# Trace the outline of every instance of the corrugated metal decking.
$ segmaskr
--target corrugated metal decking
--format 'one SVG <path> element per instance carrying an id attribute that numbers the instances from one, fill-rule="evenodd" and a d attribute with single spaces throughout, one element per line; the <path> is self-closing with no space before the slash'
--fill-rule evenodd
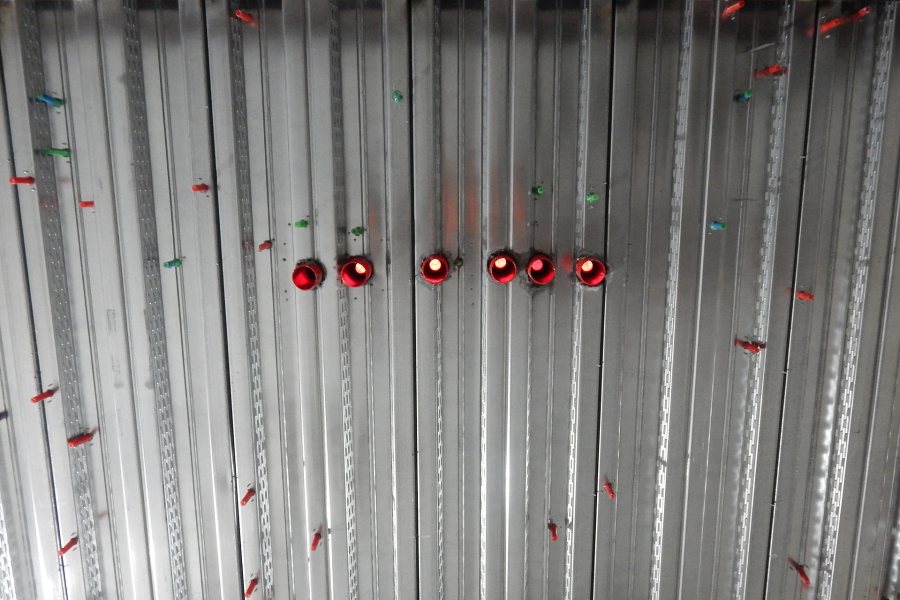
<path id="1" fill-rule="evenodd" d="M 896 3 L 736 0 L 424 1 L 166 2 L 0 0 L 0 153 L 10 182 L 0 192 L 0 599 L 63 598 L 739 598 L 900 598 L 900 114 L 900 50 Z M 599 287 L 581 284 L 607 268 Z"/>

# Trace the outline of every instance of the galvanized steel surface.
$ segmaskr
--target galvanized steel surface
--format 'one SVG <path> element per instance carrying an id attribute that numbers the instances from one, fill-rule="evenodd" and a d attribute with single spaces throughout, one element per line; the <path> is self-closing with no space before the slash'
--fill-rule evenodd
<path id="1" fill-rule="evenodd" d="M 223 2 L 0 2 L 0 151 L 5 177 L 35 177 L 34 185 L 0 185 L 0 540 L 0 598 L 591 598 L 895 598 L 900 592 L 900 276 L 900 60 L 894 4 L 789 0 L 371 1 Z M 602 258 L 610 270 L 600 289 L 582 287 L 572 271 L 579 255 Z M 363 287 L 346 287 L 335 269 L 352 255 L 371 259 L 374 277 Z M 512 252 L 521 273 L 507 286 L 492 281 L 484 266 L 499 249 Z M 294 265 L 308 258 L 325 267 L 322 286 L 304 293 L 291 284 Z M 545 287 L 528 281 L 523 267 L 535 251 L 555 260 L 556 278 Z M 448 257 L 451 276 L 434 286 L 418 270 L 436 252 Z M 93 440 L 70 448 L 68 440 L 87 431 Z"/>

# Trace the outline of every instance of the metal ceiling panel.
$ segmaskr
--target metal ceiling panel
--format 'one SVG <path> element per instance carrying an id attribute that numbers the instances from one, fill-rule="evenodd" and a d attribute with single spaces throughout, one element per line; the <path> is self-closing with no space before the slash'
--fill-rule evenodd
<path id="1" fill-rule="evenodd" d="M 900 596 L 900 326 L 896 270 L 900 253 L 900 65 L 895 3 L 770 0 L 415 1 L 177 2 L 0 2 L 0 151 L 10 183 L 0 188 L 0 598 L 740 598 L 894 598 Z M 576 262 L 586 255 L 606 264 L 607 279 L 597 288 L 579 284 Z M 490 265 L 518 268 L 509 282 L 494 281 Z M 530 279 L 526 271 L 550 265 L 553 280 Z"/>

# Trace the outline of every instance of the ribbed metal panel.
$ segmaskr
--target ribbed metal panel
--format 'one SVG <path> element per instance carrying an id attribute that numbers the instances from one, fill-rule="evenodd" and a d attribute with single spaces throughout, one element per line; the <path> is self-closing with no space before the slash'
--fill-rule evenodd
<path id="1" fill-rule="evenodd" d="M 0 185 L 0 596 L 12 598 L 567 598 L 892 598 L 900 592 L 900 275 L 900 64 L 895 4 L 801 0 L 345 1 L 148 3 L 11 1 L 0 4 L 0 153 L 4 177 L 35 177 L 35 184 Z M 578 284 L 574 262 L 583 255 L 604 260 L 608 278 L 596 290 Z M 347 287 L 338 270 L 353 255 L 371 260 L 373 278 L 362 287 Z M 520 270 L 510 283 L 496 283 L 485 267 L 497 251 L 508 251 Z M 303 292 L 291 282 L 296 263 L 306 259 L 323 267 L 321 286 Z M 536 252 L 556 263 L 553 282 L 538 286 L 523 273 Z M 446 281 L 432 285 L 419 270 L 437 253 L 451 265 Z M 92 441 L 69 448 L 68 440 L 87 431 Z"/>

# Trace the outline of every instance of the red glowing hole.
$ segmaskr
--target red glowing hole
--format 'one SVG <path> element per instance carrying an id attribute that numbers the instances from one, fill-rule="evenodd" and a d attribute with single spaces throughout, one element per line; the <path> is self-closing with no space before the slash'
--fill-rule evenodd
<path id="1" fill-rule="evenodd" d="M 309 291 L 319 286 L 324 277 L 324 272 L 321 266 L 316 262 L 312 260 L 306 260 L 298 263 L 295 268 L 292 274 L 292 278 L 294 285 L 302 291 Z"/>
<path id="2" fill-rule="evenodd" d="M 448 278 L 450 271 L 450 265 L 448 260 L 443 254 L 435 254 L 423 260 L 421 266 L 420 270 L 424 279 L 429 283 L 433 285 L 438 285 Z"/>
<path id="3" fill-rule="evenodd" d="M 526 268 L 526 272 L 531 282 L 537 285 L 546 285 L 554 280 L 556 272 L 556 268 L 549 256 L 538 253 L 531 257 Z"/>
<path id="4" fill-rule="evenodd" d="M 499 252 L 490 257 L 487 267 L 490 277 L 496 282 L 502 284 L 506 284 L 510 282 L 515 278 L 517 271 L 517 267 L 515 259 L 511 254 L 504 252 Z"/>
<path id="5" fill-rule="evenodd" d="M 607 270 L 605 264 L 601 261 L 592 257 L 579 257 L 575 264 L 575 274 L 579 282 L 583 285 L 589 287 L 595 287 L 600 285 L 605 279 Z"/>
<path id="6" fill-rule="evenodd" d="M 339 271 L 342 282 L 347 286 L 353 288 L 359 287 L 366 284 L 372 276 L 374 269 L 372 264 L 366 257 L 356 256 L 348 259 L 341 265 Z"/>

